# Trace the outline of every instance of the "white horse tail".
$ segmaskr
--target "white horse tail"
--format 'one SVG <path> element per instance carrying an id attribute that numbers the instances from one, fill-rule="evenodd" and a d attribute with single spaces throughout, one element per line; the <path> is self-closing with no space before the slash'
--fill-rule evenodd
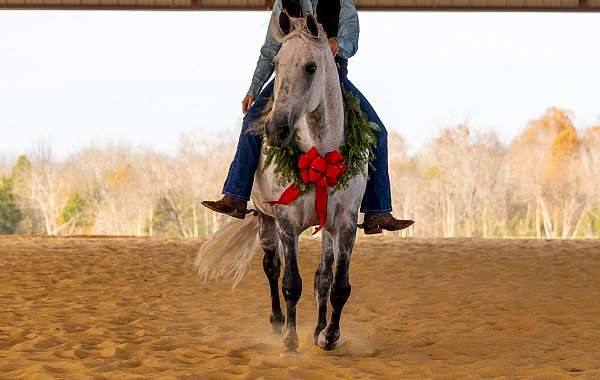
<path id="1" fill-rule="evenodd" d="M 244 220 L 234 219 L 225 225 L 206 241 L 201 246 L 195 260 L 194 265 L 198 271 L 199 275 L 206 281 L 221 278 L 229 278 L 233 279 L 233 283 L 232 287 L 236 287 L 246 272 L 256 251 L 259 231 L 259 218 L 252 214 L 246 216 Z"/>

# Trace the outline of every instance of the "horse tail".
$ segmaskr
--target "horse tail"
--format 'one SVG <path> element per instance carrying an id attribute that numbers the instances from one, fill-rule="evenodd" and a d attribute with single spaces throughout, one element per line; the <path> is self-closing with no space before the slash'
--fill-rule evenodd
<path id="1" fill-rule="evenodd" d="M 233 281 L 233 289 L 240 282 L 247 270 L 256 251 L 259 231 L 259 218 L 252 214 L 246 216 L 243 220 L 235 219 L 222 227 L 211 237 L 203 243 L 198 252 L 195 260 L 194 265 L 201 277 L 206 281 L 221 278 L 231 278 Z"/>

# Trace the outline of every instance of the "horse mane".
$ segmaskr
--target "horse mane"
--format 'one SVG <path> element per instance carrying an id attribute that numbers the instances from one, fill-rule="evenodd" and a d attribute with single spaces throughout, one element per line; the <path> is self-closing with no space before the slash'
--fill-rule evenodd
<path id="1" fill-rule="evenodd" d="M 259 118 L 258 118 L 247 128 L 247 133 L 256 135 L 261 137 L 265 137 L 265 130 L 268 123 L 271 117 L 271 113 L 273 106 L 274 98 L 272 95 L 268 100 L 263 109 Z"/>

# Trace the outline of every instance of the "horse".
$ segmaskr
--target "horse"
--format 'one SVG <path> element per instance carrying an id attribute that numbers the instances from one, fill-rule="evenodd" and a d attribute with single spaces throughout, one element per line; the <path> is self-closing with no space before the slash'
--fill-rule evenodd
<path id="1" fill-rule="evenodd" d="M 320 223 L 315 207 L 316 193 L 314 187 L 290 204 L 270 206 L 267 202 L 277 198 L 285 188 L 276 182 L 272 165 L 265 168 L 265 158 L 261 153 L 261 159 L 255 175 L 253 192 L 251 197 L 256 211 L 244 219 L 232 221 L 203 244 L 195 260 L 196 268 L 205 279 L 232 275 L 235 287 L 245 272 L 255 252 L 257 237 L 264 251 L 263 268 L 269 283 L 272 309 L 269 320 L 275 333 L 283 334 L 283 352 L 297 352 L 299 343 L 296 328 L 296 306 L 301 296 L 303 282 L 298 269 L 299 252 L 298 243 L 300 234 L 305 230 Z M 284 9 L 278 17 L 271 17 L 275 38 L 283 44 L 273 61 L 275 68 L 275 81 L 274 96 L 264 128 L 264 141 L 272 147 L 285 148 L 295 135 L 301 151 L 305 152 L 315 146 L 321 156 L 342 146 L 345 140 L 344 108 L 337 68 L 329 47 L 325 31 L 312 14 L 307 12 L 303 17 L 290 17 Z M 349 267 L 356 234 L 359 208 L 368 181 L 363 174 L 350 179 L 345 187 L 336 190 L 327 198 L 327 215 L 322 231 L 321 259 L 314 278 L 314 294 L 316 298 L 318 318 L 314 332 L 314 343 L 326 352 L 335 349 L 340 339 L 340 320 L 343 308 L 351 293 Z M 286 307 L 285 318 L 281 308 L 278 284 L 283 260 L 283 274 L 281 288 Z M 328 298 L 331 303 L 332 311 L 328 321 L 327 317 Z"/>

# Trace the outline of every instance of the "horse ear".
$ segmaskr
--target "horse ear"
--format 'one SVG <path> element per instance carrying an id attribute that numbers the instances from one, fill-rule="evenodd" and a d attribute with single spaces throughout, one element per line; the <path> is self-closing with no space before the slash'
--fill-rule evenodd
<path id="1" fill-rule="evenodd" d="M 306 19 L 306 23 L 307 27 L 311 34 L 318 38 L 319 35 L 319 31 L 317 21 L 313 15 L 309 12 L 307 12 Z"/>
<path id="2" fill-rule="evenodd" d="M 283 9 L 288 13 L 289 17 L 297 18 L 301 18 L 303 13 L 301 2 L 300 0 L 282 0 L 282 9 Z"/>
<path id="3" fill-rule="evenodd" d="M 289 16 L 285 10 L 280 11 L 279 20 L 279 26 L 281 31 L 283 35 L 287 35 L 291 30 L 291 21 Z"/>

